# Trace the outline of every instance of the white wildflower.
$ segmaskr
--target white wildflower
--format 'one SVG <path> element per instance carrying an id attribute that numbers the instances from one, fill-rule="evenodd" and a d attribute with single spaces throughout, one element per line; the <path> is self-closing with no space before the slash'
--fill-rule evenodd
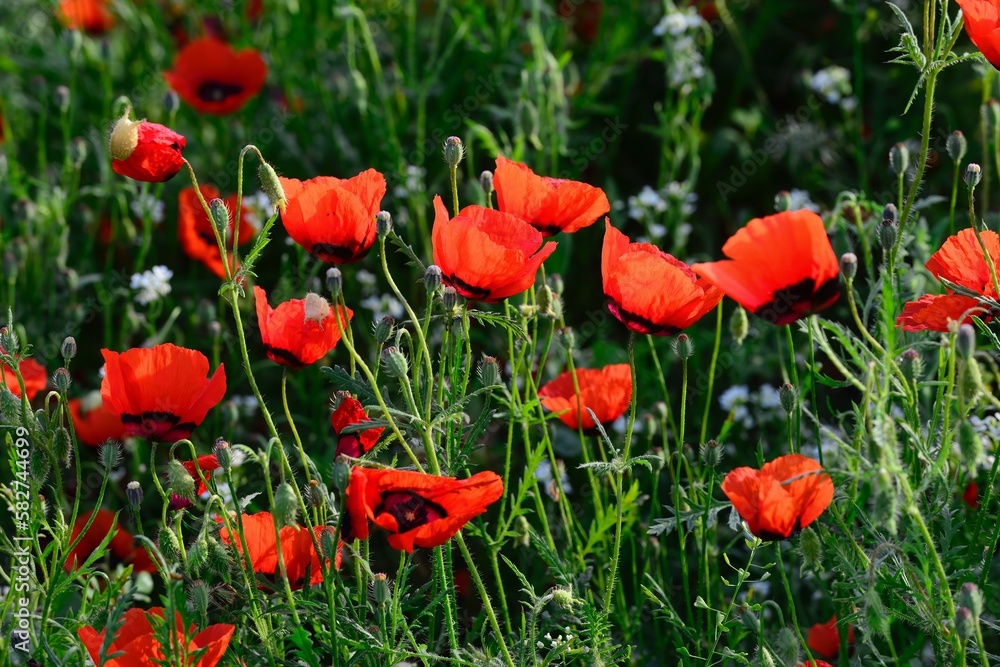
<path id="1" fill-rule="evenodd" d="M 147 305 L 171 293 L 171 286 L 169 282 L 173 275 L 170 269 L 162 265 L 158 265 L 140 274 L 132 274 L 130 282 L 131 289 L 136 290 L 135 301 L 143 305 Z"/>

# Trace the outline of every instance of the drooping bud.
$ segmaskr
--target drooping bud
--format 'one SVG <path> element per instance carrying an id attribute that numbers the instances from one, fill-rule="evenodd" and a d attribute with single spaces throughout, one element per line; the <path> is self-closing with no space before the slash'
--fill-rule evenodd
<path id="1" fill-rule="evenodd" d="M 974 619 L 978 619 L 983 612 L 984 598 L 982 591 L 978 588 L 976 584 L 971 582 L 965 582 L 960 589 L 958 599 L 959 605 L 969 609 Z"/>
<path id="2" fill-rule="evenodd" d="M 230 213 L 224 201 L 218 197 L 208 202 L 213 224 L 220 237 L 225 241 L 229 232 L 230 222 Z"/>
<path id="3" fill-rule="evenodd" d="M 774 648 L 781 663 L 787 665 L 796 665 L 799 663 L 800 645 L 797 637 L 795 631 L 787 627 L 782 627 L 778 633 L 774 643 Z"/>
<path id="4" fill-rule="evenodd" d="M 116 441 L 110 440 L 100 447 L 98 454 L 100 462 L 105 469 L 110 472 L 120 464 L 122 459 L 120 446 Z"/>
<path id="5" fill-rule="evenodd" d="M 273 208 L 283 213 L 287 204 L 287 198 L 282 185 L 274 169 L 270 164 L 263 162 L 258 169 L 258 175 L 262 191 L 264 192 Z"/>
<path id="6" fill-rule="evenodd" d="M 722 449 L 717 441 L 713 440 L 709 440 L 700 446 L 700 457 L 702 462 L 706 467 L 714 469 L 719 465 L 723 456 Z"/>
<path id="7" fill-rule="evenodd" d="M 979 164 L 974 163 L 970 163 L 967 167 L 964 178 L 966 184 L 969 189 L 974 189 L 979 183 L 982 177 L 982 170 Z"/>
<path id="8" fill-rule="evenodd" d="M 389 234 L 392 229 L 392 215 L 387 211 L 378 211 L 376 215 L 376 230 L 379 237 L 383 237 Z"/>
<path id="9" fill-rule="evenodd" d="M 74 337 L 68 335 L 64 340 L 61 346 L 61 355 L 67 363 L 75 357 L 78 350 L 76 341 Z"/>
<path id="10" fill-rule="evenodd" d="M 445 162 L 454 170 L 464 157 L 465 153 L 465 148 L 460 138 L 455 136 L 450 136 L 445 140 L 443 148 L 443 157 Z"/>
<path id="11" fill-rule="evenodd" d="M 761 667 L 776 667 L 776 663 L 774 657 L 765 646 L 761 645 L 759 648 L 759 659 Z"/>
<path id="12" fill-rule="evenodd" d="M 428 294 L 431 295 L 441 288 L 443 283 L 443 271 L 436 265 L 430 265 L 425 272 L 424 281 L 425 288 Z"/>
<path id="13" fill-rule="evenodd" d="M 326 273 L 326 282 L 328 290 L 331 294 L 332 298 L 336 300 L 341 292 L 343 284 L 343 278 L 342 273 L 337 267 L 330 267 Z"/>
<path id="14" fill-rule="evenodd" d="M 167 526 L 162 526 L 159 531 L 157 540 L 158 548 L 160 552 L 168 563 L 177 561 L 180 556 L 180 546 L 176 534 Z"/>
<path id="15" fill-rule="evenodd" d="M 126 491 L 126 495 L 128 502 L 134 513 L 137 513 L 143 501 L 143 491 L 139 481 L 132 480 L 127 484 Z"/>
<path id="16" fill-rule="evenodd" d="M 376 324 L 374 330 L 374 336 L 378 344 L 384 344 L 392 337 L 395 330 L 395 321 L 393 317 L 386 315 L 381 318 Z"/>
<path id="17" fill-rule="evenodd" d="M 742 625 L 755 636 L 759 635 L 761 631 L 760 621 L 754 610 L 748 604 L 742 604 L 737 608 L 737 612 Z"/>
<path id="18" fill-rule="evenodd" d="M 789 191 L 784 190 L 777 193 L 774 200 L 775 210 L 778 212 L 785 212 L 789 210 L 791 206 L 791 196 Z"/>
<path id="19" fill-rule="evenodd" d="M 232 450 L 229 443 L 224 439 L 220 437 L 215 442 L 212 449 L 214 455 L 215 455 L 221 469 L 227 474 L 231 469 L 232 463 Z"/>
<path id="20" fill-rule="evenodd" d="M 681 333 L 674 338 L 672 342 L 673 351 L 678 358 L 684 360 L 688 359 L 694 354 L 694 344 L 690 337 L 683 333 Z"/>
<path id="21" fill-rule="evenodd" d="M 478 373 L 480 380 L 484 387 L 493 387 L 500 384 L 500 372 L 498 363 L 495 357 L 488 356 L 484 356 L 479 365 Z"/>
<path id="22" fill-rule="evenodd" d="M 731 315 L 729 324 L 730 328 L 730 332 L 738 346 L 742 345 L 749 331 L 749 321 L 746 311 L 741 306 L 737 306 Z"/>
<path id="23" fill-rule="evenodd" d="M 179 496 L 188 500 L 194 500 L 195 496 L 195 484 L 192 476 L 179 460 L 172 458 L 168 465 L 168 479 L 170 488 Z"/>
<path id="24" fill-rule="evenodd" d="M 846 280 L 853 280 L 857 272 L 858 264 L 857 257 L 854 253 L 848 252 L 842 255 L 840 259 L 840 269 Z"/>
<path id="25" fill-rule="evenodd" d="M 488 197 L 494 192 L 494 173 L 488 170 L 485 170 L 480 174 L 479 181 L 482 188 Z"/>
<path id="26" fill-rule="evenodd" d="M 976 331 L 974 326 L 970 324 L 962 324 L 959 328 L 956 338 L 956 346 L 958 351 L 964 359 L 969 360 L 975 352 L 976 338 Z"/>
<path id="27" fill-rule="evenodd" d="M 141 123 L 130 120 L 131 107 L 126 107 L 122 117 L 116 122 L 111 131 L 109 143 L 109 153 L 114 160 L 127 160 L 135 150 L 138 145 L 138 129 Z"/>
<path id="28" fill-rule="evenodd" d="M 784 383 L 779 389 L 779 401 L 786 414 L 790 415 L 795 411 L 798 401 L 798 396 L 796 388 L 789 383 Z"/>
<path id="29" fill-rule="evenodd" d="M 964 465 L 971 470 L 975 469 L 983 458 L 984 452 L 982 440 L 971 423 L 967 420 L 960 423 L 958 436 L 959 442 L 959 447 L 962 459 Z"/>
<path id="30" fill-rule="evenodd" d="M 274 495 L 274 516 L 279 528 L 294 525 L 298 515 L 298 501 L 293 488 L 288 482 L 283 482 L 277 488 Z"/>
<path id="31" fill-rule="evenodd" d="M 386 372 L 390 377 L 399 378 L 405 378 L 408 373 L 408 362 L 405 356 L 399 349 L 394 346 L 389 346 L 382 351 L 382 360 L 383 366 Z"/>
<path id="32" fill-rule="evenodd" d="M 376 604 L 380 606 L 385 606 L 391 598 L 390 587 L 385 573 L 374 573 L 373 580 L 373 593 Z"/>
<path id="33" fill-rule="evenodd" d="M 802 530 L 799 540 L 800 551 L 804 561 L 807 566 L 815 571 L 821 571 L 822 563 L 822 547 L 820 539 L 816 531 L 813 527 L 809 526 Z"/>
<path id="34" fill-rule="evenodd" d="M 946 144 L 946 151 L 952 161 L 957 164 L 962 162 L 966 153 L 967 147 L 967 141 L 964 135 L 961 131 L 955 130 L 948 138 Z"/>
<path id="35" fill-rule="evenodd" d="M 889 162 L 894 174 L 898 176 L 906 172 L 909 166 L 909 152 L 906 146 L 902 143 L 897 143 L 890 149 L 889 158 Z"/>

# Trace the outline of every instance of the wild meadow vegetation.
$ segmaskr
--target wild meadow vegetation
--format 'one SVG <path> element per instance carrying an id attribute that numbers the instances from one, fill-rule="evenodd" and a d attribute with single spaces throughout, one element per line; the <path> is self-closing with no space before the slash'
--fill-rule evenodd
<path id="1" fill-rule="evenodd" d="M 747 0 L 330 0 L 5 0 L 0 5 L 0 412 L 4 452 L 0 465 L 0 665 L 145 666 L 687 665 L 1000 665 L 999 362 L 1000 279 L 1000 0 L 835 0 L 817 3 Z"/>

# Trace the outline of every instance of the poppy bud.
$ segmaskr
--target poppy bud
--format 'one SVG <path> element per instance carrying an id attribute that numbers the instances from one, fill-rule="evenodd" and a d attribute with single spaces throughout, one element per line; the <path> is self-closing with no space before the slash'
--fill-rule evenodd
<path id="1" fill-rule="evenodd" d="M 459 296 L 454 287 L 446 286 L 442 292 L 442 303 L 446 312 L 453 313 L 459 302 Z"/>
<path id="2" fill-rule="evenodd" d="M 779 389 L 779 401 L 786 414 L 790 415 L 795 411 L 798 400 L 796 388 L 789 383 L 784 383 Z"/>
<path id="3" fill-rule="evenodd" d="M 68 110 L 70 102 L 70 89 L 64 85 L 58 85 L 54 92 L 54 100 L 57 107 L 60 111 L 64 113 Z"/>
<path id="4" fill-rule="evenodd" d="M 77 344 L 74 337 L 68 335 L 64 340 L 61 346 L 61 354 L 65 361 L 67 362 L 75 357 L 78 351 Z"/>
<path id="5" fill-rule="evenodd" d="M 853 280 L 857 272 L 857 257 L 854 253 L 848 252 L 842 255 L 840 259 L 840 269 L 846 280 Z"/>
<path id="6" fill-rule="evenodd" d="M 946 144 L 946 151 L 953 162 L 960 163 L 963 159 L 966 153 L 967 147 L 967 141 L 964 135 L 961 131 L 955 130 L 948 138 Z"/>
<path id="7" fill-rule="evenodd" d="M 54 453 L 59 460 L 63 462 L 66 467 L 70 465 L 73 453 L 72 439 L 67 428 L 59 426 L 54 432 L 52 445 Z"/>
<path id="8" fill-rule="evenodd" d="M 901 354 L 900 361 L 900 368 L 907 380 L 911 382 L 918 379 L 922 374 L 922 359 L 916 351 L 912 349 L 908 349 Z"/>
<path id="9" fill-rule="evenodd" d="M 222 438 L 218 438 L 215 442 L 212 449 L 213 453 L 216 457 L 220 468 L 227 474 L 231 469 L 232 463 L 232 450 L 228 442 Z"/>
<path id="10" fill-rule="evenodd" d="M 890 250 L 895 246 L 897 238 L 897 229 L 896 224 L 884 218 L 879 228 L 879 240 L 880 244 L 884 250 Z"/>
<path id="11" fill-rule="evenodd" d="M 542 315 L 547 315 L 551 313 L 553 294 L 550 287 L 546 284 L 540 287 L 536 295 L 536 300 L 539 311 Z"/>
<path id="12" fill-rule="evenodd" d="M 971 423 L 967 421 L 963 421 L 959 427 L 959 447 L 964 465 L 973 471 L 982 459 L 984 452 L 982 440 Z"/>
<path id="13" fill-rule="evenodd" d="M 496 358 L 489 356 L 484 356 L 479 366 L 478 373 L 480 380 L 484 387 L 492 387 L 500 385 L 500 370 Z"/>
<path id="14" fill-rule="evenodd" d="M 560 333 L 563 345 L 566 349 L 571 350 L 575 348 L 575 333 L 571 327 L 565 327 L 559 331 Z"/>
<path id="15" fill-rule="evenodd" d="M 373 575 L 373 591 L 376 604 L 383 607 L 391 598 L 390 588 L 388 583 L 386 574 L 380 572 Z"/>
<path id="16" fill-rule="evenodd" d="M 379 237 L 385 237 L 392 229 L 392 218 L 390 212 L 382 210 L 376 214 L 376 230 Z"/>
<path id="17" fill-rule="evenodd" d="M 80 137 L 76 137 L 71 140 L 69 147 L 69 158 L 75 169 L 79 169 L 85 161 L 88 155 L 89 150 L 86 141 Z"/>
<path id="18" fill-rule="evenodd" d="M 182 498 L 189 500 L 195 499 L 195 483 L 192 476 L 180 461 L 172 458 L 168 465 L 168 477 L 169 485 L 173 492 Z"/>
<path id="19" fill-rule="evenodd" d="M 57 389 L 62 394 L 66 394 L 67 391 L 72 381 L 69 373 L 67 369 L 62 367 L 53 372 L 53 383 Z"/>
<path id="20" fill-rule="evenodd" d="M 287 482 L 283 482 L 277 488 L 274 495 L 274 517 L 280 527 L 291 526 L 296 523 L 298 510 L 298 502 L 293 487 Z"/>
<path id="21" fill-rule="evenodd" d="M 778 658 L 781 663 L 787 665 L 795 665 L 799 663 L 799 653 L 800 645 L 795 631 L 787 627 L 783 627 L 778 633 L 774 643 L 774 647 Z"/>
<path id="22" fill-rule="evenodd" d="M 567 588 L 557 587 L 553 592 L 553 600 L 557 605 L 563 609 L 572 609 L 575 603 L 575 600 L 571 590 Z"/>
<path id="23" fill-rule="evenodd" d="M 278 210 L 284 213 L 287 202 L 287 198 L 282 185 L 274 169 L 270 164 L 263 162 L 258 169 L 258 175 L 262 190 L 265 194 L 274 210 Z"/>
<path id="24" fill-rule="evenodd" d="M 167 114 L 171 114 L 179 108 L 179 96 L 174 90 L 168 89 L 164 95 L 162 105 L 164 110 Z"/>
<path id="25" fill-rule="evenodd" d="M 374 336 L 378 344 L 385 344 L 393 335 L 395 328 L 395 321 L 393 317 L 386 315 L 375 325 Z"/>
<path id="26" fill-rule="evenodd" d="M 978 619 L 974 618 L 971 610 L 965 607 L 959 607 L 955 613 L 955 626 L 958 633 L 962 640 L 966 641 L 974 635 L 978 625 Z"/>
<path id="27" fill-rule="evenodd" d="M 736 609 L 740 620 L 744 627 L 754 635 L 759 635 L 761 631 L 761 628 L 758 616 L 752 608 L 749 605 L 743 604 Z"/>
<path id="28" fill-rule="evenodd" d="M 967 167 L 964 178 L 966 184 L 969 189 L 974 189 L 979 183 L 982 177 L 982 170 L 979 164 L 974 163 L 970 163 Z"/>
<path id="29" fill-rule="evenodd" d="M 717 441 L 713 440 L 708 441 L 700 446 L 700 457 L 703 464 L 709 468 L 714 468 L 718 466 L 722 458 L 723 454 L 722 450 Z"/>
<path id="30" fill-rule="evenodd" d="M 399 378 L 405 378 L 408 373 L 408 363 L 404 354 L 393 345 L 384 349 L 382 353 L 382 362 L 386 372 L 390 377 Z"/>
<path id="31" fill-rule="evenodd" d="M 678 358 L 685 360 L 691 357 L 694 352 L 694 344 L 690 337 L 683 333 L 676 336 L 672 342 L 673 351 Z"/>
<path id="32" fill-rule="evenodd" d="M 974 326 L 970 324 L 962 324 L 959 328 L 956 338 L 956 346 L 958 351 L 964 359 L 969 360 L 975 352 L 976 336 L 976 332 Z"/>
<path id="33" fill-rule="evenodd" d="M 729 325 L 731 334 L 738 345 L 742 345 L 748 333 L 749 327 L 749 322 L 747 314 L 745 310 L 742 306 L 738 306 L 731 315 Z"/>
<path id="34" fill-rule="evenodd" d="M 126 496 L 129 504 L 135 513 L 141 505 L 143 500 L 143 491 L 139 481 L 132 480 L 127 484 L 126 491 Z"/>
<path id="35" fill-rule="evenodd" d="M 494 192 L 494 183 L 493 185 L 494 176 L 493 172 L 486 170 L 480 174 L 479 181 L 481 186 L 485 193 L 489 196 Z"/>
<path id="36" fill-rule="evenodd" d="M 768 649 L 764 646 L 759 646 L 759 660 L 761 667 L 776 667 L 776 663 L 774 658 Z"/>
<path id="37" fill-rule="evenodd" d="M 424 281 L 425 288 L 428 294 L 431 295 L 441 288 L 443 281 L 443 273 L 438 265 L 430 265 L 425 272 Z"/>
<path id="38" fill-rule="evenodd" d="M 564 287 L 564 282 L 562 276 L 559 274 L 552 274 L 549 278 L 549 283 L 555 295 L 560 295 L 563 293 Z"/>
<path id="39" fill-rule="evenodd" d="M 332 481 L 334 486 L 338 491 L 343 492 L 349 485 L 351 473 L 351 466 L 343 460 L 338 460 L 334 465 Z"/>
<path id="40" fill-rule="evenodd" d="M 5 352 L 9 355 L 16 356 L 20 351 L 20 342 L 17 333 L 10 327 L 2 327 L 0 330 L 0 352 Z"/>
<path id="41" fill-rule="evenodd" d="M 527 304 L 523 304 L 518 307 L 518 309 L 522 317 L 526 319 L 530 319 L 536 315 L 539 310 L 539 306 Z"/>
<path id="42" fill-rule="evenodd" d="M 99 459 L 103 467 L 109 472 L 118 466 L 122 460 L 120 446 L 116 441 L 110 440 L 101 446 L 98 453 Z"/>
<path id="43" fill-rule="evenodd" d="M 791 206 L 791 194 L 786 190 L 778 192 L 774 199 L 776 212 L 784 212 L 790 210 Z"/>
<path id="44" fill-rule="evenodd" d="M 903 174 L 908 169 L 909 163 L 909 152 L 906 146 L 902 143 L 897 143 L 890 149 L 889 156 L 889 164 L 896 176 Z"/>
<path id="45" fill-rule="evenodd" d="M 807 566 L 816 571 L 820 571 L 822 564 L 822 546 L 818 535 L 813 527 L 809 526 L 802 530 L 799 540 L 800 551 L 804 561 Z"/>
<path id="46" fill-rule="evenodd" d="M 318 509 L 324 507 L 326 503 L 327 493 L 326 487 L 316 480 L 310 480 L 308 492 L 308 500 L 311 506 Z"/>
<path id="47" fill-rule="evenodd" d="M 969 609 L 973 617 L 978 619 L 983 610 L 984 598 L 982 593 L 975 583 L 967 582 L 961 586 L 959 593 L 958 601 L 961 606 Z"/>
<path id="48" fill-rule="evenodd" d="M 455 136 L 450 136 L 445 140 L 443 148 L 443 155 L 444 161 L 448 164 L 450 168 L 456 168 L 463 158 L 465 154 L 465 148 L 460 138 Z"/>
<path id="49" fill-rule="evenodd" d="M 190 573 L 196 575 L 203 572 L 204 568 L 207 563 L 209 554 L 209 548 L 207 540 L 203 534 L 199 534 L 187 550 L 187 565 Z"/>
<path id="50" fill-rule="evenodd" d="M 337 546 L 336 531 L 330 527 L 324 527 L 320 534 L 320 548 L 324 558 L 332 560 L 336 558 Z"/>
<path id="51" fill-rule="evenodd" d="M 898 222 L 898 210 L 895 204 L 889 203 L 883 208 L 882 215 L 883 224 L 887 222 L 894 225 Z"/>
<path id="52" fill-rule="evenodd" d="M 159 551 L 167 562 L 177 561 L 180 556 L 180 546 L 176 534 L 166 526 L 162 526 L 159 531 L 157 541 Z"/>
<path id="53" fill-rule="evenodd" d="M 340 294 L 343 284 L 343 279 L 341 271 L 335 267 L 327 269 L 326 278 L 327 288 L 335 301 Z"/>
<path id="54" fill-rule="evenodd" d="M 189 588 L 189 599 L 192 609 L 203 618 L 207 615 L 207 610 L 209 597 L 208 592 L 208 587 L 203 580 L 198 580 L 193 582 Z"/>
<path id="55" fill-rule="evenodd" d="M 213 223 L 218 233 L 224 241 L 227 237 L 230 224 L 230 213 L 226 206 L 225 202 L 219 198 L 214 198 L 209 203 L 209 207 Z"/>

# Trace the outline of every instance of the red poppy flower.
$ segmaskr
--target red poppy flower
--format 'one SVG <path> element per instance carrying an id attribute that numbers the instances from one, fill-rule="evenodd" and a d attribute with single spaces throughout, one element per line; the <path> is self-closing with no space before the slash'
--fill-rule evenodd
<path id="1" fill-rule="evenodd" d="M 101 445 L 110 440 L 119 440 L 126 436 L 126 430 L 119 416 L 106 408 L 99 392 L 93 392 L 83 399 L 69 399 L 69 409 L 77 439 L 87 445 L 92 447 Z"/>
<path id="2" fill-rule="evenodd" d="M 593 429 L 596 425 L 587 409 L 592 410 L 601 424 L 611 422 L 624 415 L 632 398 L 633 388 L 629 364 L 615 364 L 599 369 L 576 369 L 579 398 L 576 392 L 571 371 L 565 372 L 539 389 L 538 394 L 543 406 L 554 413 L 559 413 L 560 420 L 570 428 Z"/>
<path id="3" fill-rule="evenodd" d="M 348 395 L 343 398 L 338 406 L 331 415 L 331 424 L 338 438 L 335 454 L 335 458 L 343 454 L 353 458 L 357 458 L 368 452 L 376 445 L 384 430 L 384 427 L 373 428 L 342 434 L 343 430 L 348 426 L 371 422 L 360 401 L 353 397 Z"/>
<path id="4" fill-rule="evenodd" d="M 134 348 L 120 354 L 102 348 L 106 371 L 101 390 L 105 407 L 120 418 L 128 434 L 162 442 L 172 442 L 189 437 L 195 427 L 203 421 L 208 411 L 222 399 L 226 390 L 225 368 L 220 364 L 211 378 L 207 378 L 209 367 L 208 359 L 200 352 L 170 344 L 163 344 L 148 348 Z"/>
<path id="5" fill-rule="evenodd" d="M 297 587 L 304 585 L 307 569 L 309 573 L 308 585 L 314 585 L 323 582 L 323 572 L 319 556 L 315 550 L 312 539 L 307 528 L 300 526 L 285 526 L 280 529 L 281 548 L 285 567 L 290 582 Z M 273 516 L 267 512 L 242 515 L 243 534 L 254 570 L 256 572 L 273 576 L 280 576 Z M 234 543 L 238 551 L 242 554 L 242 544 L 239 537 L 233 538 L 225 527 L 220 532 L 220 539 L 227 544 Z M 318 541 L 326 526 L 317 526 L 313 528 Z M 334 566 L 339 569 L 342 562 L 342 555 L 339 547 Z"/>
<path id="6" fill-rule="evenodd" d="M 978 510 L 979 506 L 979 491 L 977 482 L 973 481 L 968 483 L 963 492 L 962 499 L 965 504 L 973 510 Z"/>
<path id="7" fill-rule="evenodd" d="M 835 614 L 828 622 L 814 625 L 808 631 L 807 643 L 811 652 L 826 658 L 833 658 L 839 656 L 840 642 L 840 635 Z M 848 624 L 847 629 L 847 644 L 854 644 L 854 628 Z"/>
<path id="8" fill-rule="evenodd" d="M 188 187 L 181 190 L 178 199 L 178 235 L 182 248 L 189 257 L 202 263 L 220 278 L 225 278 L 225 268 L 215 239 L 213 222 L 205 212 L 193 187 Z M 253 240 L 256 230 L 249 220 L 252 214 L 245 205 L 241 210 L 239 233 L 239 242 L 241 246 Z M 223 199 L 230 214 L 229 230 L 227 236 L 227 249 L 232 251 L 232 242 L 236 233 L 235 217 L 232 212 L 236 209 L 237 196 L 233 194 Z M 220 197 L 220 193 L 215 187 L 206 184 L 200 186 L 201 193 L 207 202 Z"/>
<path id="9" fill-rule="evenodd" d="M 780 213 L 752 220 L 725 243 L 722 250 L 729 259 L 715 262 L 695 264 L 691 268 L 749 311 L 774 324 L 785 325 L 832 305 L 839 296 L 839 264 L 826 233 L 822 218 L 809 210 L 800 210 Z"/>
<path id="10" fill-rule="evenodd" d="M 136 545 L 131 534 L 116 523 L 116 514 L 102 508 L 96 511 L 93 522 L 78 544 L 68 553 L 64 566 L 65 571 L 72 571 L 84 563 L 99 546 L 114 526 L 114 533 L 107 547 L 110 553 L 127 565 L 132 564 L 135 572 L 155 572 L 155 566 L 142 546 Z M 70 540 L 71 544 L 79 536 L 93 512 L 87 512 L 79 516 L 74 524 Z"/>
<path id="11" fill-rule="evenodd" d="M 26 358 L 20 362 L 19 367 L 28 401 L 33 401 L 36 395 L 48 386 L 48 376 L 46 370 L 42 365 L 31 358 Z M 8 390 L 16 397 L 21 398 L 21 389 L 17 377 L 12 369 L 5 364 L 0 363 L 0 373 L 3 381 Z"/>
<path id="12" fill-rule="evenodd" d="M 375 219 L 386 191 L 385 177 L 372 168 L 348 179 L 321 176 L 305 181 L 278 177 L 288 202 L 281 216 L 286 230 L 293 240 L 318 259 L 328 264 L 346 264 L 364 258 L 376 240 L 376 224 Z"/>
<path id="13" fill-rule="evenodd" d="M 497 156 L 494 182 L 499 210 L 514 215 L 529 223 L 546 237 L 561 232 L 572 233 L 592 224 L 610 210 L 610 204 L 603 190 L 581 182 L 538 176 L 526 165 Z"/>
<path id="14" fill-rule="evenodd" d="M 714 308 L 723 297 L 723 292 L 706 279 L 699 279 L 686 264 L 650 244 L 632 243 L 606 219 L 606 228 L 602 256 L 603 287 L 610 312 L 630 330 L 638 333 L 665 336 L 675 334 L 689 327 Z"/>
<path id="15" fill-rule="evenodd" d="M 150 619 L 164 619 L 164 609 L 156 607 L 145 611 L 134 607 L 126 611 L 122 620 L 122 624 L 107 650 L 106 655 L 121 654 L 114 658 L 100 663 L 100 655 L 106 634 L 106 629 L 99 633 L 88 626 L 79 629 L 78 634 L 95 664 L 102 664 L 106 667 L 149 667 L 160 664 L 167 659 Z M 215 667 L 224 656 L 235 628 L 227 624 L 212 625 L 199 632 L 193 625 L 184 630 L 182 617 L 177 613 L 175 636 L 168 651 L 171 658 L 191 667 Z M 200 651 L 204 651 L 196 662 L 190 659 Z M 181 656 L 181 646 L 186 648 Z"/>
<path id="16" fill-rule="evenodd" d="M 304 299 L 292 299 L 273 309 L 268 305 L 266 292 L 256 285 L 254 291 L 258 322 L 266 354 L 274 362 L 295 369 L 300 369 L 321 359 L 336 346 L 341 337 L 341 329 L 346 329 L 354 311 L 346 307 L 339 311 L 340 323 L 338 327 L 337 319 L 339 307 L 330 305 L 323 297 L 309 292 Z"/>
<path id="17" fill-rule="evenodd" d="M 353 467 L 347 494 L 347 525 L 343 532 L 347 538 L 367 539 L 369 520 L 391 533 L 389 543 L 392 548 L 413 552 L 414 547 L 428 548 L 442 545 L 457 533 L 467 522 L 486 511 L 489 505 L 499 499 L 503 492 L 503 480 L 493 472 L 485 471 L 463 480 L 409 471 Z"/>
<path id="18" fill-rule="evenodd" d="M 207 490 L 205 483 L 201 481 L 201 477 L 198 473 L 199 468 L 208 480 L 214 472 L 221 467 L 216 454 L 199 456 L 196 461 L 183 461 L 182 465 L 193 478 L 197 485 L 196 495 L 203 495 Z"/>
<path id="19" fill-rule="evenodd" d="M 556 248 L 556 242 L 545 242 L 541 232 L 514 215 L 477 206 L 468 206 L 451 220 L 440 196 L 434 196 L 435 220 L 432 234 L 434 263 L 442 269 L 445 281 L 467 299 L 494 303 L 527 290 L 534 282 L 537 270 Z"/>
<path id="20" fill-rule="evenodd" d="M 995 68 L 1000 68 L 1000 3 L 996 0 L 957 0 L 963 12 L 965 30 L 972 42 Z"/>
<path id="21" fill-rule="evenodd" d="M 140 181 L 154 183 L 167 181 L 175 176 L 183 166 L 184 162 L 182 151 L 186 145 L 185 137 L 162 125 L 145 121 L 130 121 L 130 109 L 126 109 L 125 114 L 115 123 L 110 136 L 110 154 L 112 158 L 112 168 L 115 173 Z"/>
<path id="22" fill-rule="evenodd" d="M 795 667 L 834 667 L 827 662 L 820 660 L 814 660 L 806 662 L 800 663 Z"/>
<path id="23" fill-rule="evenodd" d="M 82 31 L 94 35 L 100 35 L 110 30 L 115 25 L 115 18 L 108 8 L 109 0 L 61 0 L 59 10 L 59 19 L 62 24 L 69 29 Z"/>
<path id="24" fill-rule="evenodd" d="M 925 266 L 934 277 L 946 280 L 993 299 L 997 298 L 988 266 L 974 231 L 968 228 L 948 238 L 930 258 Z M 985 321 L 991 320 L 995 314 L 984 312 L 985 308 L 976 299 L 951 293 L 940 295 L 925 295 L 916 301 L 907 303 L 896 322 L 897 326 L 905 331 L 915 332 L 928 330 L 942 332 L 948 331 L 948 321 L 970 323 L 972 315 L 976 315 Z M 1000 265 L 1000 235 L 992 231 L 982 231 L 981 237 L 994 263 Z"/>
<path id="25" fill-rule="evenodd" d="M 163 73 L 168 84 L 181 98 L 198 112 L 216 115 L 225 115 L 237 112 L 252 98 L 258 94 L 267 79 L 268 67 L 260 53 L 252 49 L 246 49 L 236 52 L 228 43 L 212 37 L 203 37 L 187 43 L 176 56 L 173 70 Z"/>
<path id="26" fill-rule="evenodd" d="M 788 454 L 766 463 L 759 471 L 748 467 L 737 468 L 726 475 L 721 488 L 741 517 L 748 525 L 751 533 L 766 540 L 786 539 L 794 532 L 807 526 L 823 513 L 833 499 L 834 484 L 816 460 L 797 454 Z"/>

